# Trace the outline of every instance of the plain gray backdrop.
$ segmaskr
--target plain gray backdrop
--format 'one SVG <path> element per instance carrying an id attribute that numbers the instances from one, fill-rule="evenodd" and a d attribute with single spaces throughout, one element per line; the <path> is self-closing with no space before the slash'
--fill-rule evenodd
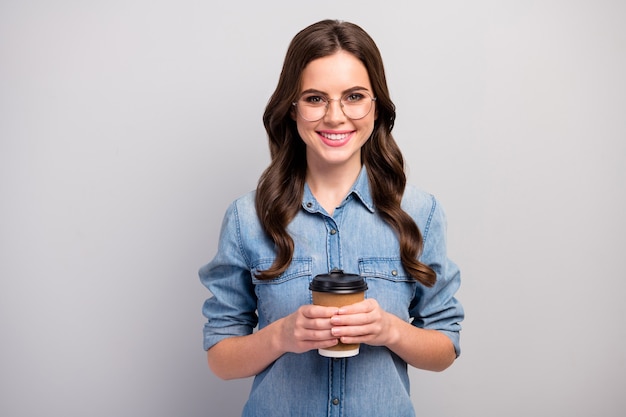
<path id="1" fill-rule="evenodd" d="M 462 268 L 463 282 L 459 297 L 466 307 L 461 358 L 443 374 L 411 370 L 412 394 L 418 415 L 482 417 L 523 416 L 621 416 L 626 409 L 625 238 L 626 96 L 626 4 L 621 1 L 315 1 L 218 2 L 186 0 L 69 1 L 0 0 L 0 416 L 103 416 L 232 417 L 240 414 L 251 380 L 222 382 L 209 372 L 202 346 L 202 304 L 208 294 L 197 278 L 197 270 L 214 255 L 222 216 L 229 201 L 253 188 L 270 158 L 260 116 L 276 84 L 288 42 L 301 28 L 325 17 L 353 21 L 372 34 L 382 53 L 397 114 L 395 134 L 406 159 L 410 182 L 438 196 L 448 213 L 450 255 Z"/>

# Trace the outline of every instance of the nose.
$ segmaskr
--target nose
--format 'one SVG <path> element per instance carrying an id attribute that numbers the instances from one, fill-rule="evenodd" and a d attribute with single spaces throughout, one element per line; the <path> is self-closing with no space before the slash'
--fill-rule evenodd
<path id="1" fill-rule="evenodd" d="M 341 99 L 332 99 L 328 98 L 327 111 L 325 117 L 328 121 L 333 121 L 345 119 L 345 115 L 343 112 L 342 106 Z"/>

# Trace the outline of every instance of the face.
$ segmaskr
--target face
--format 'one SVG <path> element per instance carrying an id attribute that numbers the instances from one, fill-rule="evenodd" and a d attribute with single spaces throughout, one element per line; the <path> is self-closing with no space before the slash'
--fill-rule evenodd
<path id="1" fill-rule="evenodd" d="M 344 51 L 340 51 L 335 54 L 311 61 L 305 68 L 302 74 L 302 83 L 300 93 L 314 101 L 321 97 L 330 99 L 327 112 L 319 121 L 306 121 L 295 108 L 292 116 L 296 119 L 299 134 L 306 146 L 308 168 L 326 169 L 331 168 L 342 168 L 360 170 L 361 164 L 361 149 L 372 133 L 376 116 L 375 101 L 366 116 L 357 120 L 348 118 L 342 110 L 339 99 L 343 97 L 360 97 L 360 93 L 368 93 L 370 97 L 374 96 L 367 71 L 362 62 L 353 55 Z"/>

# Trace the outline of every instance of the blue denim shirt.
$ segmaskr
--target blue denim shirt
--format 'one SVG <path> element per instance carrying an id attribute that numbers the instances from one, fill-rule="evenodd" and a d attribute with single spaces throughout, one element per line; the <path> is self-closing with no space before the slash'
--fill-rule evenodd
<path id="1" fill-rule="evenodd" d="M 363 276 L 368 284 L 366 297 L 376 299 L 382 308 L 419 327 L 439 330 L 452 340 L 458 357 L 460 323 L 464 316 L 463 308 L 454 296 L 461 282 L 459 269 L 446 255 L 446 219 L 441 207 L 433 196 L 410 186 L 405 190 L 402 206 L 415 220 L 423 235 L 424 245 L 421 261 L 429 265 L 437 273 L 437 283 L 430 289 L 417 282 L 406 273 L 400 261 L 398 240 L 394 232 L 377 213 L 371 196 L 366 172 L 363 168 L 350 193 L 330 217 L 305 185 L 302 208 L 287 228 L 295 243 L 293 259 L 285 273 L 275 279 L 262 281 L 255 278 L 255 272 L 269 268 L 274 258 L 273 244 L 263 230 L 255 213 L 254 191 L 234 201 L 227 210 L 223 223 L 216 257 L 199 271 L 201 281 L 212 293 L 203 305 L 203 314 L 208 320 L 204 328 L 204 348 L 208 349 L 224 338 L 251 334 L 255 327 L 261 328 L 295 311 L 300 305 L 313 303 L 308 284 L 315 275 L 327 273 L 334 268 Z M 364 417 L 407 417 L 415 415 L 411 401 L 407 364 L 387 348 L 361 345 L 360 354 L 354 357 L 341 359 L 324 358 L 314 350 L 301 354 L 286 353 L 255 377 L 249 398 L 243 412 L 243 417 L 319 417 L 323 416 Z"/>

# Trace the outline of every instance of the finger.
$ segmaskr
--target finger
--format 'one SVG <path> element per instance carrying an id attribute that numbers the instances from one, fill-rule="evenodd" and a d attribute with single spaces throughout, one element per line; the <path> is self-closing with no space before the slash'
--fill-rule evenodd
<path id="1" fill-rule="evenodd" d="M 329 318 L 337 314 L 338 311 L 338 307 L 330 307 L 314 305 L 308 305 L 302 307 L 302 314 L 306 317 L 310 319 L 323 318 Z"/>
<path id="2" fill-rule="evenodd" d="M 372 334 L 372 326 L 367 325 L 365 326 L 339 326 L 331 328 L 331 335 L 335 337 L 341 338 L 342 342 L 345 338 L 362 338 L 368 336 Z M 349 341 L 345 343 L 350 343 Z"/>
<path id="3" fill-rule="evenodd" d="M 345 306 L 339 308 L 337 314 L 342 315 L 355 314 L 364 313 L 368 313 L 378 308 L 378 303 L 373 299 L 366 299 L 366 300 L 353 304 Z"/>
<path id="4" fill-rule="evenodd" d="M 366 325 L 373 322 L 375 317 L 370 313 L 356 313 L 352 314 L 339 314 L 331 317 L 329 321 L 332 326 L 361 326 Z"/>
<path id="5" fill-rule="evenodd" d="M 314 319 L 305 319 L 301 324 L 301 328 L 312 331 L 323 330 L 328 331 L 332 328 L 331 319 L 329 318 L 318 318 Z"/>

